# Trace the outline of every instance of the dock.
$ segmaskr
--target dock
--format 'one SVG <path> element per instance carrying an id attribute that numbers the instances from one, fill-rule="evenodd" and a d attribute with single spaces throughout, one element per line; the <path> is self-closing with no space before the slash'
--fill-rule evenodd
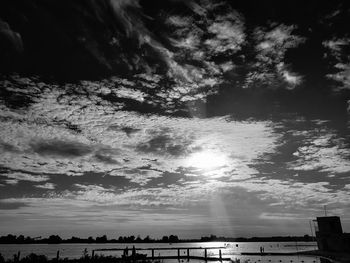
<path id="1" fill-rule="evenodd" d="M 120 251 L 124 253 L 123 256 L 134 258 L 138 258 L 139 255 L 143 259 L 149 259 L 153 260 L 162 259 L 179 259 L 177 260 L 186 259 L 188 260 L 193 259 L 208 261 L 231 261 L 231 258 L 222 257 L 222 253 L 221 249 L 225 249 L 225 247 L 160 247 L 158 248 L 124 248 L 126 249 L 120 248 L 106 248 L 96 249 L 92 250 L 92 256 L 94 258 L 95 252 L 112 251 Z M 219 257 L 209 257 L 207 251 L 209 250 L 213 250 L 218 248 Z M 177 255 L 173 256 L 174 255 L 165 255 L 161 256 L 159 252 L 165 250 L 169 251 L 173 250 L 177 251 Z M 190 250 L 203 250 L 204 256 L 191 255 Z M 150 252 L 145 254 L 139 254 L 136 252 L 144 252 Z M 155 255 L 155 252 L 158 252 L 158 256 Z M 131 256 L 128 256 L 131 250 Z M 185 252 L 183 254 L 180 252 Z M 147 256 L 149 254 L 152 256 Z"/>

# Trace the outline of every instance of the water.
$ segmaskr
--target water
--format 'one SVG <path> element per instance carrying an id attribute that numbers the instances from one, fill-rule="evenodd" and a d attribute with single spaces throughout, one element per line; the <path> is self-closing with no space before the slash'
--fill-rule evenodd
<path id="1" fill-rule="evenodd" d="M 319 263 L 320 261 L 317 257 L 303 256 L 243 256 L 238 254 L 245 252 L 259 252 L 261 246 L 264 247 L 266 253 L 271 252 L 291 252 L 312 250 L 317 249 L 316 243 L 312 242 L 225 242 L 206 242 L 204 243 L 196 242 L 190 243 L 177 243 L 171 244 L 167 243 L 127 244 L 114 243 L 104 244 L 21 244 L 0 244 L 0 253 L 6 258 L 10 258 L 19 251 L 21 252 L 21 257 L 34 253 L 40 255 L 45 255 L 49 258 L 55 258 L 59 249 L 61 258 L 78 258 L 82 256 L 85 249 L 87 249 L 88 254 L 91 255 L 93 249 L 106 248 L 132 248 L 133 244 L 137 248 L 149 248 L 172 247 L 220 247 L 227 246 L 222 251 L 222 257 L 241 260 L 241 262 L 256 263 Z M 161 255 L 162 256 L 168 255 L 177 256 L 177 250 L 160 250 L 155 252 L 155 256 Z M 95 252 L 95 254 L 111 255 L 116 256 L 121 256 L 122 251 L 104 251 L 102 252 Z M 219 249 L 208 249 L 208 256 L 219 257 Z M 190 250 L 190 255 L 200 256 L 204 256 L 204 250 Z M 139 253 L 150 255 L 151 252 L 141 251 Z M 187 251 L 185 249 L 181 251 L 181 255 L 186 255 Z M 167 262 L 177 262 L 177 260 L 164 260 Z"/>

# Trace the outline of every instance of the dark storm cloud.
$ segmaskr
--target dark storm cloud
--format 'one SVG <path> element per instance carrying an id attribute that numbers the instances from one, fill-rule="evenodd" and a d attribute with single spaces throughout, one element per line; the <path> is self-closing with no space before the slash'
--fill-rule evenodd
<path id="1" fill-rule="evenodd" d="M 88 154 L 92 152 L 93 150 L 91 147 L 82 143 L 70 141 L 55 140 L 52 140 L 48 141 L 42 141 L 32 142 L 31 145 L 32 150 L 40 155 L 45 156 L 53 156 L 58 157 L 69 158 L 80 157 Z"/>

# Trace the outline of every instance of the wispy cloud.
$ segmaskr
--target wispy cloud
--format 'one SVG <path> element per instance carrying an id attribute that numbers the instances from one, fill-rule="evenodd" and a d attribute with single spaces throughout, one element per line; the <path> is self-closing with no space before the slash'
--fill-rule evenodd
<path id="1" fill-rule="evenodd" d="M 252 69 L 248 74 L 246 80 L 246 87 L 260 85 L 269 88 L 283 88 L 292 89 L 301 84 L 303 78 L 300 74 L 296 73 L 291 70 L 291 65 L 286 64 L 285 59 L 285 54 L 289 49 L 297 47 L 305 41 L 303 37 L 293 34 L 293 32 L 296 28 L 295 24 L 289 26 L 283 24 L 271 26 L 271 28 L 255 28 L 254 36 L 256 43 L 255 49 L 256 51 L 256 62 L 252 65 Z"/>
<path id="2" fill-rule="evenodd" d="M 326 47 L 328 51 L 326 54 L 334 59 L 334 61 L 332 64 L 334 72 L 327 74 L 327 77 L 336 81 L 342 85 L 335 88 L 337 90 L 346 89 L 350 89 L 350 57 L 346 51 L 350 45 L 350 38 L 333 38 L 335 39 L 328 40 L 323 42 L 324 47 Z"/>
<path id="3" fill-rule="evenodd" d="M 8 173 L 0 174 L 12 180 L 20 181 L 39 182 L 44 182 L 49 180 L 49 177 L 45 175 L 34 175 L 26 173 L 18 172 L 10 172 L 12 173 Z"/>
<path id="4" fill-rule="evenodd" d="M 46 184 L 36 185 L 35 187 L 44 189 L 53 190 L 55 189 L 55 184 L 49 183 L 44 183 Z"/>

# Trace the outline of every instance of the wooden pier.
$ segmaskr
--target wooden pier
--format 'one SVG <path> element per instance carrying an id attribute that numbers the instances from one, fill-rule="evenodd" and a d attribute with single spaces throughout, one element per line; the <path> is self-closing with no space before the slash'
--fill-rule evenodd
<path id="1" fill-rule="evenodd" d="M 161 259 L 179 259 L 177 260 L 186 259 L 188 260 L 193 259 L 208 261 L 231 261 L 231 258 L 226 258 L 222 257 L 222 253 L 221 249 L 223 249 L 226 247 L 171 247 L 149 248 L 130 248 L 108 248 L 96 249 L 92 250 L 92 256 L 93 258 L 96 252 L 101 251 L 99 252 L 108 251 L 120 251 L 124 253 L 123 256 L 130 258 L 136 258 L 141 254 L 137 254 L 138 250 L 140 252 L 144 251 L 147 252 L 151 252 L 143 255 L 142 259 L 150 259 L 154 260 Z M 164 251 L 165 250 L 169 251 L 173 250 L 177 251 L 177 255 L 167 255 L 161 256 L 159 252 L 157 257 L 154 252 Z M 219 257 L 212 257 L 208 256 L 208 250 L 215 250 L 219 250 Z M 191 255 L 190 250 L 203 250 L 204 256 Z M 129 256 L 129 251 L 131 251 L 131 256 Z M 181 252 L 186 252 L 182 255 Z M 149 253 L 151 256 L 147 256 Z"/>

